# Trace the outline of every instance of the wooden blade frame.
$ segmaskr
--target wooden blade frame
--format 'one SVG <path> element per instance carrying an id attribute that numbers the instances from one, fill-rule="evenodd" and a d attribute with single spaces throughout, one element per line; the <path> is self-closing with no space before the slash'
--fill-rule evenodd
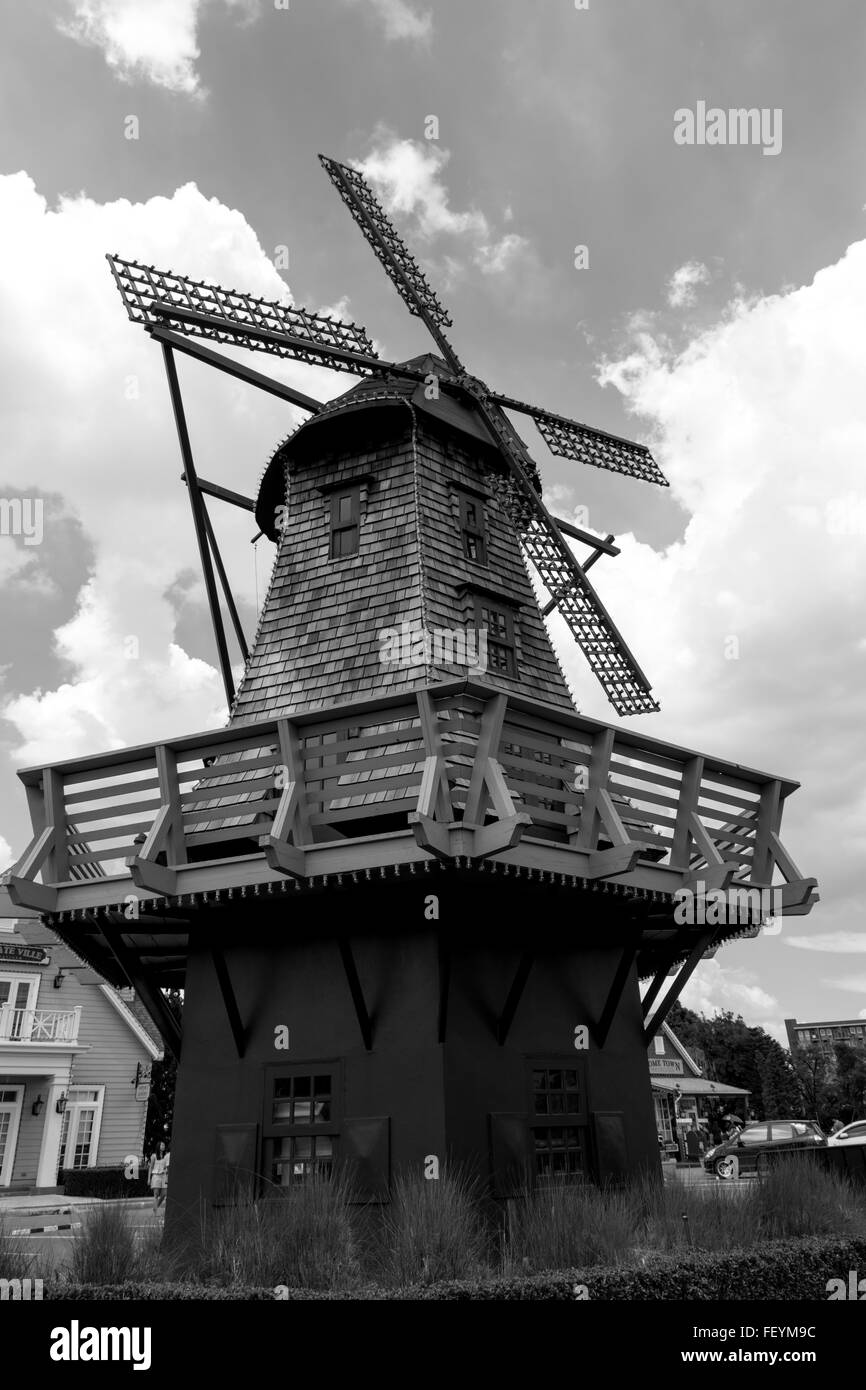
<path id="1" fill-rule="evenodd" d="M 236 343 L 247 335 L 258 335 L 258 349 L 339 370 L 354 370 L 341 359 L 340 352 L 356 353 L 375 360 L 375 347 L 363 327 L 239 292 L 121 259 L 116 254 L 106 256 L 130 319 L 146 327 L 174 327 L 188 333 L 226 343 Z M 288 336 L 291 346 L 282 340 Z"/>

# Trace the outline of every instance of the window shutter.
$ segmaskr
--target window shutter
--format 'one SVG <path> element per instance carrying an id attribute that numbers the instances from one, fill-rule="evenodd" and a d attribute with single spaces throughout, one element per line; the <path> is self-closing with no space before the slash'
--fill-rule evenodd
<path id="1" fill-rule="evenodd" d="M 491 1174 L 496 1195 L 502 1197 L 515 1196 L 527 1190 L 528 1156 L 527 1119 L 524 1114 L 512 1113 L 490 1113 L 489 1124 Z"/>
<path id="2" fill-rule="evenodd" d="M 344 1163 L 356 1197 L 369 1201 L 387 1201 L 390 1193 L 390 1116 L 378 1117 L 345 1117 L 340 1131 L 339 1154 L 341 1167 Z"/>
<path id="3" fill-rule="evenodd" d="M 215 1134 L 215 1179 L 213 1205 L 218 1206 L 233 1205 L 247 1200 L 254 1195 L 256 1184 L 256 1158 L 257 1124 L 226 1124 L 217 1126 Z"/>

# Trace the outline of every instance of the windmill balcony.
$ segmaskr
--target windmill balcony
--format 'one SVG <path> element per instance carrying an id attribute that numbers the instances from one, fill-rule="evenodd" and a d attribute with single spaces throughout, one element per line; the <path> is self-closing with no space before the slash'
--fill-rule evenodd
<path id="1" fill-rule="evenodd" d="M 16 1046 L 49 1043 L 77 1044 L 81 1009 L 77 1007 L 69 1010 L 57 1010 L 39 1009 L 27 1010 L 2 1006 L 0 1010 L 0 1046 L 12 1045 Z"/>
<path id="2" fill-rule="evenodd" d="M 605 879 L 672 912 L 679 897 L 736 889 L 773 890 L 774 913 L 806 913 L 817 899 L 815 879 L 804 879 L 779 839 L 784 803 L 798 783 L 701 754 L 471 681 L 460 681 L 403 694 L 248 724 L 19 771 L 31 809 L 34 837 L 7 881 L 12 903 L 60 919 L 112 909 L 134 917 L 142 903 L 191 907 L 216 895 L 305 887 L 334 875 L 415 872 L 432 858 L 468 868 L 490 859 L 508 872 L 553 875 L 585 885 Z"/>

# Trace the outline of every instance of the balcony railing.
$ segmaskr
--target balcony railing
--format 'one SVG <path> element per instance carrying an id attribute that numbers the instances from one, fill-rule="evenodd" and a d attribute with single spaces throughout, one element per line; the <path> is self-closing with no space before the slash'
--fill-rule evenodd
<path id="1" fill-rule="evenodd" d="M 8 888 L 15 903 L 47 912 L 117 903 L 132 889 L 169 898 L 226 886 L 263 883 L 288 874 L 299 881 L 332 873 L 367 869 L 427 858 L 474 861 L 491 856 L 591 879 L 616 878 L 674 894 L 682 885 L 776 887 L 782 910 L 806 912 L 816 899 L 814 879 L 804 879 L 779 839 L 784 802 L 799 784 L 518 697 L 497 694 L 484 686 L 463 683 L 292 718 L 275 719 L 22 771 L 35 836 L 13 872 Z"/>
<path id="2" fill-rule="evenodd" d="M 62 1042 L 73 1044 L 77 1042 L 81 1009 L 77 1007 L 71 1010 L 19 1009 L 7 1005 L 0 1007 L 0 1043 L 21 1043 L 25 1044 Z"/>

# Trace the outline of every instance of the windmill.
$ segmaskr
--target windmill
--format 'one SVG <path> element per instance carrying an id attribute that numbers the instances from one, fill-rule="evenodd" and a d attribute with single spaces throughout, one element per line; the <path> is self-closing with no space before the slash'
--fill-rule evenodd
<path id="1" fill-rule="evenodd" d="M 815 879 L 804 878 L 779 838 L 784 805 L 797 783 L 579 714 L 542 616 L 558 608 L 619 715 L 656 709 L 648 683 L 591 586 L 586 571 L 616 545 L 551 516 L 541 501 L 539 473 L 508 416 L 528 413 L 555 454 L 664 486 L 647 449 L 494 392 L 466 371 L 444 333 L 451 321 L 358 171 L 326 159 L 324 167 L 406 304 L 433 335 L 431 352 L 403 363 L 382 360 L 362 327 L 109 256 L 128 314 L 161 344 L 230 714 L 226 726 L 23 769 L 33 838 L 0 891 L 16 906 L 38 912 L 74 951 L 113 983 L 133 985 L 179 1063 L 166 1222 L 176 1232 L 200 1210 L 350 1165 L 363 1200 L 388 1201 L 394 1172 L 425 1173 L 433 1159 L 466 1161 L 505 1200 L 548 1180 L 620 1179 L 658 1162 L 646 1049 L 701 959 L 757 919 L 770 892 L 775 914 L 807 914 L 817 899 Z M 198 476 L 175 365 L 180 353 L 302 408 L 309 415 L 271 454 L 254 499 Z M 254 639 L 248 648 L 206 507 L 211 497 L 246 510 L 278 548 Z M 488 633 L 487 666 L 420 651 L 392 663 L 378 644 L 395 619 L 447 634 Z M 217 349 L 245 347 L 361 378 L 324 404 Z M 223 603 L 245 663 L 235 692 Z M 184 989 L 183 1035 L 162 991 Z M 715 909 L 730 891 L 739 902 L 727 921 Z M 549 596 L 539 605 L 531 564 Z M 580 563 L 569 541 L 590 551 Z"/>
<path id="2" fill-rule="evenodd" d="M 551 515 L 542 500 L 539 471 L 505 411 L 530 416 L 553 454 L 661 486 L 668 485 L 648 448 L 494 391 L 467 371 L 443 330 L 453 322 L 359 170 L 320 155 L 322 165 L 411 314 L 421 319 L 436 344 L 444 370 L 435 372 L 435 387 L 470 410 L 496 454 L 497 466 L 489 470 L 489 480 L 547 594 L 543 615 L 559 611 L 616 712 L 623 716 L 658 711 L 649 682 L 586 574 L 601 555 L 618 555 L 612 534 L 602 539 Z M 230 706 L 235 692 L 217 585 L 219 580 L 244 662 L 250 655 L 204 499 L 207 495 L 255 511 L 252 499 L 197 477 L 173 353 L 178 350 L 317 415 L 322 403 L 189 339 L 201 338 L 372 378 L 430 381 L 431 373 L 422 366 L 381 360 L 363 327 L 231 290 L 109 255 L 109 263 L 130 318 L 143 326 L 162 347 L 224 685 Z M 589 547 L 590 554 L 581 564 L 565 537 Z"/>

